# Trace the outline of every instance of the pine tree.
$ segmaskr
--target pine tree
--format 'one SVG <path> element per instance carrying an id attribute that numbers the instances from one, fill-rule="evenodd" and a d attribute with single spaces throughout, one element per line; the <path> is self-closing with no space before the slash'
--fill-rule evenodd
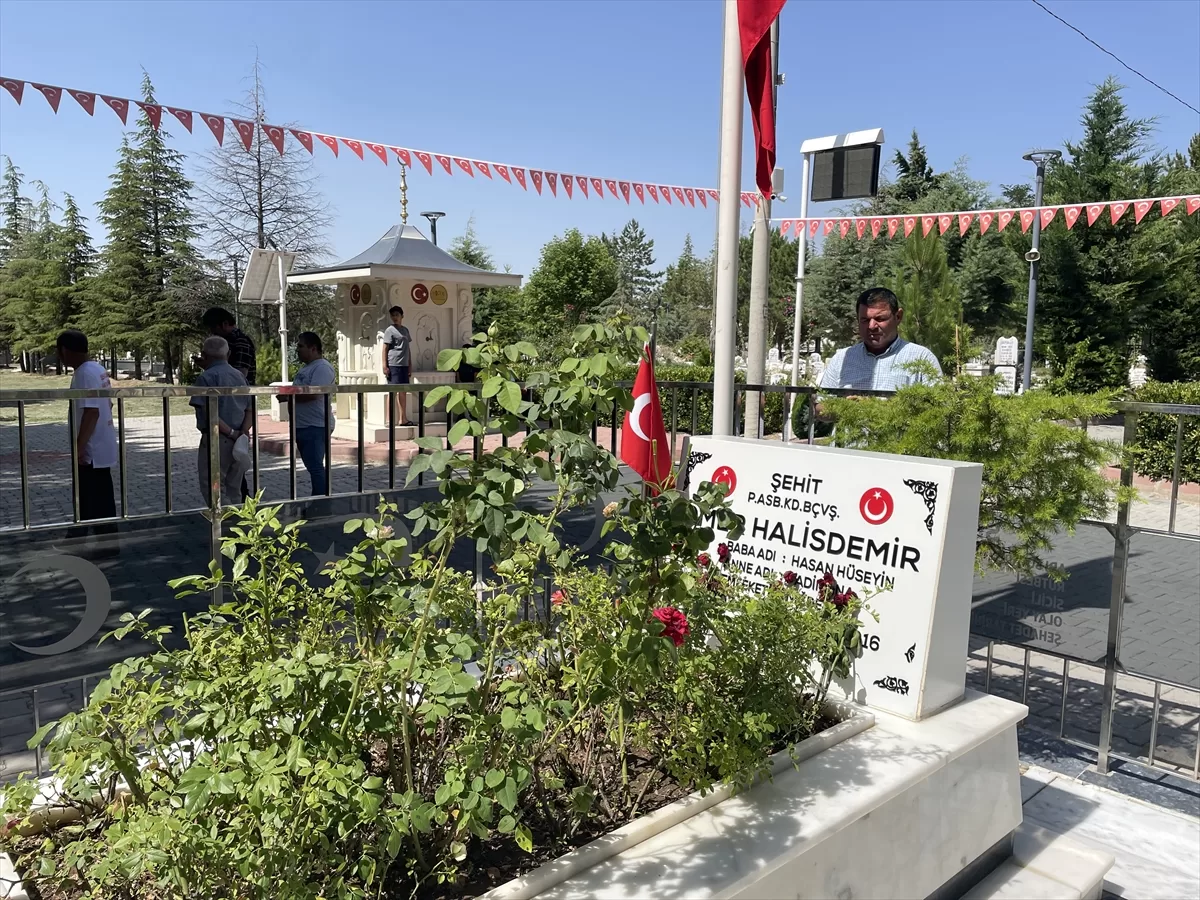
<path id="1" fill-rule="evenodd" d="M 187 324 L 182 307 L 203 276 L 199 257 L 193 245 L 196 233 L 191 206 L 192 183 L 183 172 L 183 154 L 167 146 L 168 133 L 155 126 L 144 112 L 139 118 L 135 149 L 136 171 L 140 182 L 149 254 L 147 267 L 152 293 L 135 307 L 135 320 L 146 348 L 161 348 L 168 382 L 173 380 L 173 373 L 181 357 L 180 326 Z M 142 94 L 146 104 L 155 104 L 153 85 L 147 73 L 143 73 Z"/>
<path id="2" fill-rule="evenodd" d="M 904 311 L 899 332 L 905 339 L 929 348 L 938 359 L 944 372 L 956 373 L 960 341 L 962 309 L 957 289 L 949 269 L 946 251 L 939 237 L 931 234 L 925 238 L 915 232 L 904 244 L 902 257 L 891 287 Z"/>
<path id="3" fill-rule="evenodd" d="M 155 290 L 150 261 L 151 254 L 142 184 L 135 150 L 127 137 L 122 140 L 117 165 L 110 179 L 110 186 L 100 204 L 100 220 L 107 230 L 107 241 L 101 253 L 103 272 L 96 290 L 84 308 L 83 315 L 89 333 L 96 345 L 109 348 L 114 364 L 118 350 L 131 350 L 135 357 L 135 377 L 142 378 L 141 362 L 148 347 L 138 323 L 149 314 L 146 300 Z"/>
<path id="4" fill-rule="evenodd" d="M 654 243 L 635 219 L 631 219 L 618 234 L 600 236 L 616 265 L 617 285 L 613 294 L 597 313 L 603 317 L 622 310 L 633 316 L 637 323 L 649 327 L 657 303 L 660 275 L 652 270 L 655 263 L 653 249 Z"/>
<path id="5" fill-rule="evenodd" d="M 684 246 L 677 261 L 667 267 L 662 288 L 662 301 L 659 318 L 659 338 L 661 342 L 675 344 L 691 339 L 707 348 L 713 297 L 712 270 L 711 261 L 696 257 L 691 235 L 685 237 Z"/>

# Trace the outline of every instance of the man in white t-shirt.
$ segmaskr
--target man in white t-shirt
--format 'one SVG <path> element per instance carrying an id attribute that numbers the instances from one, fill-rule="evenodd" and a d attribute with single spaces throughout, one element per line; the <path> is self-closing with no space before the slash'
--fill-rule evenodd
<path id="1" fill-rule="evenodd" d="M 78 489 L 80 520 L 116 518 L 112 471 L 118 464 L 118 444 L 112 416 L 112 400 L 108 398 L 85 398 L 74 401 L 73 429 L 78 463 L 76 478 Z M 111 385 L 108 374 L 100 364 L 88 358 L 88 343 L 86 335 L 77 330 L 68 330 L 59 335 L 56 345 L 59 360 L 74 370 L 70 388 L 74 390 L 109 389 Z M 94 533 L 114 533 L 115 525 L 93 526 Z"/>
<path id="2" fill-rule="evenodd" d="M 326 437 L 335 425 L 329 395 L 294 395 L 297 449 L 310 476 L 313 495 L 323 495 L 327 493 L 329 461 L 326 456 Z M 294 386 L 326 386 L 335 384 L 335 373 L 331 364 L 323 356 L 321 338 L 314 332 L 303 332 L 297 336 L 297 356 L 304 365 L 293 379 Z"/>

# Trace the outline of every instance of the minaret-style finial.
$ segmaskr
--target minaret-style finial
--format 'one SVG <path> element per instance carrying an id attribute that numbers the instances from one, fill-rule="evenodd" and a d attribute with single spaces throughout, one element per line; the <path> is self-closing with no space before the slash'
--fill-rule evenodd
<path id="1" fill-rule="evenodd" d="M 401 224 L 406 226 L 407 220 L 407 192 L 406 167 L 402 162 L 400 165 L 400 183 L 401 205 Z"/>

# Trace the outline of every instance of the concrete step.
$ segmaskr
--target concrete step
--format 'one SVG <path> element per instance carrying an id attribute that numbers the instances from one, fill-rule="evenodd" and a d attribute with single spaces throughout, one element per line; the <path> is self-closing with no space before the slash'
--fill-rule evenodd
<path id="1" fill-rule="evenodd" d="M 962 896 L 962 900 L 1100 900 L 1103 894 L 1104 878 L 1116 860 L 1111 854 L 1086 845 L 1046 828 L 1024 823 L 1014 832 L 1013 855 Z"/>

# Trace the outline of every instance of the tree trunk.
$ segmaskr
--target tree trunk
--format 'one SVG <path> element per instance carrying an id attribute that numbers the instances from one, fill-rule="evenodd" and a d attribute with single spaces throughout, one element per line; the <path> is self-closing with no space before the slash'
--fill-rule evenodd
<path id="1" fill-rule="evenodd" d="M 142 357 L 142 352 L 140 349 L 136 349 L 133 354 L 134 358 L 134 378 L 139 381 L 143 380 Z"/>
<path id="2" fill-rule="evenodd" d="M 168 384 L 173 384 L 173 358 L 171 340 L 166 340 L 163 345 L 164 365 L 164 375 Z"/>
<path id="3" fill-rule="evenodd" d="M 110 348 L 110 374 L 111 380 L 115 382 L 118 377 L 118 362 L 117 351 L 115 347 Z"/>

